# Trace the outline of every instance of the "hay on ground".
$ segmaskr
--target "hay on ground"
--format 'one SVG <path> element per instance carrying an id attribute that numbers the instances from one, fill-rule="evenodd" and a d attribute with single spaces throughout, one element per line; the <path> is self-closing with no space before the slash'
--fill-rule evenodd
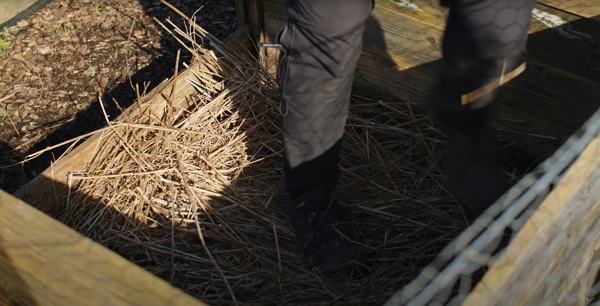
<path id="1" fill-rule="evenodd" d="M 335 302 L 360 305 L 382 303 L 419 273 L 449 241 L 465 228 L 466 224 L 461 210 L 444 186 L 440 165 L 442 142 L 429 117 L 410 103 L 389 103 L 353 96 L 341 160 L 342 177 L 335 197 L 349 214 L 360 234 L 360 243 L 364 245 L 370 274 L 361 278 L 324 278 L 303 259 L 286 215 L 282 185 L 282 140 L 276 83 L 265 70 L 214 41 L 215 53 L 194 42 L 211 38 L 195 25 L 186 30 L 173 29 L 183 38 L 199 64 L 188 84 L 196 89 L 196 94 L 189 96 L 186 108 L 171 107 L 160 117 L 148 112 L 120 123 L 112 122 L 110 129 L 103 130 L 102 140 L 84 171 L 70 174 L 71 192 L 58 219 L 192 295 L 210 304 L 315 304 Z"/>

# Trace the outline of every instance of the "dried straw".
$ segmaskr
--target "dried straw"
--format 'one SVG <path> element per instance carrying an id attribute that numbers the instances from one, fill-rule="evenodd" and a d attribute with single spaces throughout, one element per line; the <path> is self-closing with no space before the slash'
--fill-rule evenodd
<path id="1" fill-rule="evenodd" d="M 187 97 L 187 108 L 174 107 L 172 93 L 164 93 L 171 104 L 161 117 L 151 113 L 148 105 L 139 100 L 137 106 L 145 114 L 119 122 L 111 122 L 87 167 L 82 171 L 70 175 L 71 191 L 63 212 L 57 216 L 60 220 L 165 280 L 210 304 L 310 304 L 333 303 L 362 305 L 382 303 L 416 275 L 456 235 L 466 226 L 461 210 L 445 188 L 438 166 L 441 158 L 439 135 L 428 116 L 415 113 L 416 106 L 405 103 L 387 103 L 354 96 L 351 106 L 341 163 L 342 175 L 336 198 L 353 220 L 365 248 L 370 274 L 360 278 L 322 277 L 303 258 L 285 212 L 282 185 L 282 142 L 276 85 L 272 77 L 256 63 L 212 40 L 222 52 L 214 53 L 195 41 L 211 39 L 194 24 L 187 33 L 175 28 L 172 32 L 181 34 L 198 63 L 188 84 L 196 89 L 196 94 Z"/>

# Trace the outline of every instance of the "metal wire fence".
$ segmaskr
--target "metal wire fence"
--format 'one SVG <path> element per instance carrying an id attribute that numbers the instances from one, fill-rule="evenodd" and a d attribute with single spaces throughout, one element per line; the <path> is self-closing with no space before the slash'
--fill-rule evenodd
<path id="1" fill-rule="evenodd" d="M 515 243 L 515 236 L 534 213 L 539 210 L 541 204 L 556 187 L 588 145 L 597 145 L 593 140 L 600 131 L 600 109 L 549 158 L 506 193 L 465 231 L 444 249 L 432 263 L 423 270 L 418 277 L 391 298 L 385 305 L 449 305 L 472 304 L 469 296 L 474 290 L 479 275 L 498 261 L 506 251 L 506 243 L 501 243 L 503 237 L 509 232 L 511 244 Z M 511 282 L 509 291 L 502 293 L 492 293 L 493 301 L 486 301 L 486 305 L 510 305 L 534 303 L 534 305 L 600 305 L 594 298 L 600 291 L 600 282 L 589 288 L 589 284 L 594 282 L 600 263 L 600 256 L 593 253 L 600 239 L 593 229 L 600 225 L 599 217 L 586 206 L 574 208 L 575 213 L 560 216 L 551 229 L 549 239 L 536 246 L 538 257 L 532 257 L 525 266 L 527 270 L 522 274 L 530 276 L 517 279 L 503 279 Z M 582 246 L 589 246 L 591 259 L 570 264 L 569 257 L 580 256 Z M 600 175 L 591 169 L 587 181 L 600 180 Z M 590 196 L 584 189 L 579 197 Z M 524 257 L 533 255 L 524 253 L 517 256 Z M 577 232 L 573 232 L 571 223 L 577 228 Z M 502 275 L 503 267 L 497 267 Z M 495 288 L 483 288 L 492 292 Z M 594 220 L 584 220 L 580 218 L 591 218 Z M 577 205 L 573 202 L 564 205 Z M 514 264 L 509 260 L 506 265 Z M 587 165 L 582 163 L 583 169 Z"/>

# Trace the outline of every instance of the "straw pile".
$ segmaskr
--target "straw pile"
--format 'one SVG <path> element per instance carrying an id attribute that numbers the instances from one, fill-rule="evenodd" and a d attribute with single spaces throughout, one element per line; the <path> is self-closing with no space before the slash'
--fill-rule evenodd
<path id="1" fill-rule="evenodd" d="M 380 304 L 417 275 L 449 241 L 463 230 L 466 225 L 461 209 L 443 186 L 443 176 L 439 170 L 442 143 L 428 116 L 420 115 L 417 106 L 406 103 L 389 103 L 353 97 L 341 163 L 342 177 L 335 196 L 356 224 L 372 273 L 359 279 L 323 278 L 304 261 L 287 219 L 282 188 L 282 141 L 276 84 L 272 76 L 254 62 L 235 53 L 216 40 L 212 41 L 213 52 L 195 42 L 212 38 L 193 23 L 186 32 L 175 29 L 196 57 L 189 67 L 193 74 L 186 83 L 196 89 L 196 93 L 186 97 L 186 107 L 167 105 L 159 116 L 141 101 L 137 106 L 143 115 L 129 117 L 123 122 L 111 122 L 86 169 L 70 175 L 71 191 L 63 210 L 58 219 L 174 285 L 210 304 L 315 304 L 337 302 L 341 304 Z"/>

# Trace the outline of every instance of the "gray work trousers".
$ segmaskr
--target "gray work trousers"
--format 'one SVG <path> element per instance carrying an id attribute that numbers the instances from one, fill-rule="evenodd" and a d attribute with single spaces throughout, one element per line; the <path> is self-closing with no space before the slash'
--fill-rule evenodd
<path id="1" fill-rule="evenodd" d="M 283 48 L 279 61 L 278 81 L 281 94 L 281 109 L 284 116 L 284 140 L 285 152 L 284 171 L 285 187 L 288 192 L 297 193 L 321 187 L 333 188 L 338 181 L 339 171 L 337 167 L 348 109 L 354 72 L 362 49 L 363 34 L 373 6 L 373 0 L 287 0 L 288 23 L 277 39 Z M 443 44 L 443 52 L 445 65 L 453 70 L 449 75 L 456 80 L 456 94 L 464 94 L 480 87 L 498 72 L 498 60 L 510 59 L 509 64 L 515 66 L 525 48 L 530 19 L 535 0 L 442 0 L 442 4 L 450 8 Z M 450 99 L 450 103 L 449 108 L 460 107 L 460 102 Z"/>

